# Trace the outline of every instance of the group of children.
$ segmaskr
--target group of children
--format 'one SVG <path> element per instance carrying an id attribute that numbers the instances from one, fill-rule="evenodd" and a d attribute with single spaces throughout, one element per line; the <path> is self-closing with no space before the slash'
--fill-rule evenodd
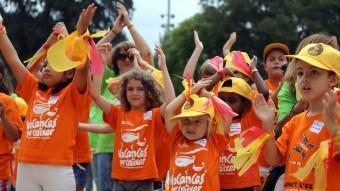
<path id="1" fill-rule="evenodd" d="M 134 190 L 150 191 L 155 190 L 191 191 L 196 190 L 216 191 L 221 190 L 250 191 L 259 190 L 271 181 L 272 168 L 284 165 L 284 183 L 265 190 L 306 191 L 327 190 L 338 190 L 336 182 L 340 177 L 340 122 L 336 92 L 340 75 L 340 52 L 329 41 L 317 40 L 304 44 L 295 55 L 289 55 L 289 47 L 280 43 L 272 43 L 265 47 L 263 57 L 265 70 L 268 74 L 268 79 L 264 81 L 257 69 L 257 59 L 255 55 L 251 60 L 245 52 L 230 50 L 236 41 L 236 33 L 232 33 L 223 48 L 223 57 L 216 56 L 203 63 L 199 71 L 199 80 L 195 81 L 193 77 L 203 46 L 195 30 L 194 35 L 195 49 L 183 73 L 184 91 L 176 97 L 173 85 L 167 68 L 165 54 L 159 46 L 155 47 L 160 71 L 154 67 L 151 50 L 131 22 L 124 6 L 117 2 L 118 16 L 111 30 L 91 35 L 87 29 L 97 8 L 93 3 L 81 12 L 75 31 L 69 35 L 63 23 L 56 24 L 50 36 L 31 60 L 27 68 L 23 65 L 6 33 L 2 18 L 0 16 L 0 51 L 18 83 L 15 92 L 26 101 L 28 108 L 23 123 L 18 107 L 4 81 L 5 73 L 1 73 L 0 116 L 0 191 L 9 191 L 11 182 L 18 191 L 84 190 L 88 174 L 91 168 L 99 190 L 127 191 Z M 300 112 L 289 112 L 290 120 L 285 121 L 282 130 L 278 130 L 277 110 L 280 103 L 279 91 L 283 85 L 283 78 L 288 61 L 296 82 L 296 94 L 308 105 Z M 100 165 L 90 168 L 91 156 L 88 132 L 102 134 L 115 133 L 108 144 L 113 144 L 113 151 L 107 152 L 110 157 L 95 158 Z M 111 41 L 124 27 L 128 29 L 135 43 L 123 42 L 112 48 Z M 19 150 L 16 154 L 17 172 L 13 172 L 12 157 L 13 143 L 20 139 Z M 91 120 L 90 113 L 96 111 L 91 105 L 101 109 L 103 122 Z M 104 37 L 95 44 L 92 38 L 104 33 Z M 113 70 L 115 76 L 103 75 Z M 106 181 L 99 181 L 99 174 Z"/>

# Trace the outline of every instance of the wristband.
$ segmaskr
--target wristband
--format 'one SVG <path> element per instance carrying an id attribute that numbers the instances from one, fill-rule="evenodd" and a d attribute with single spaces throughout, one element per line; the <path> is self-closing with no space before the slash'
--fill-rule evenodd
<path id="1" fill-rule="evenodd" d="M 132 24 L 126 27 L 129 29 L 129 30 L 135 25 Z"/>

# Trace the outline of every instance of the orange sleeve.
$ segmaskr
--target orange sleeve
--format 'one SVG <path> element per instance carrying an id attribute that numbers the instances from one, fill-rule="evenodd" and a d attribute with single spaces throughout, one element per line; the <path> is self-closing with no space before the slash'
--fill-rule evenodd
<path id="1" fill-rule="evenodd" d="M 166 142 L 167 142 L 168 148 L 170 152 L 173 152 L 176 144 L 178 144 L 175 142 L 179 141 L 179 140 L 182 135 L 179 129 L 179 125 L 176 125 L 170 134 L 168 134 Z"/>
<path id="2" fill-rule="evenodd" d="M 154 108 L 153 111 L 153 119 L 155 122 L 155 131 L 156 135 L 159 134 L 157 135 L 162 135 L 166 134 L 166 129 L 165 124 L 160 112 L 160 108 Z"/>
<path id="3" fill-rule="evenodd" d="M 103 121 L 109 124 L 111 128 L 115 131 L 117 124 L 119 112 L 124 112 L 121 109 L 116 106 L 112 105 L 111 108 L 110 113 L 108 114 L 104 114 L 103 112 Z"/>
<path id="4" fill-rule="evenodd" d="M 278 150 L 282 156 L 282 157 L 285 161 L 287 153 L 290 140 L 290 138 L 293 132 L 294 128 L 296 128 L 296 122 L 299 116 L 297 116 L 293 118 L 285 124 L 282 130 L 282 133 L 280 137 L 276 140 L 276 143 Z"/>
<path id="5" fill-rule="evenodd" d="M 21 97 L 28 103 L 30 103 L 32 98 L 34 97 L 34 93 L 36 90 L 38 86 L 38 80 L 29 72 L 28 71 L 26 75 L 24 78 L 24 82 L 22 85 L 18 85 L 16 88 L 16 91 L 19 95 Z"/>
<path id="6" fill-rule="evenodd" d="M 21 131 L 23 130 L 24 125 L 21 119 L 18 108 L 14 100 L 10 97 L 8 97 L 8 101 L 6 103 L 5 113 L 7 118 L 11 121 L 11 123 L 15 126 Z"/>
<path id="7" fill-rule="evenodd" d="M 214 143 L 215 146 L 216 144 L 216 147 L 221 154 L 225 149 L 225 145 L 227 145 L 228 138 L 227 137 L 227 136 L 215 133 L 213 133 L 210 137 Z"/>

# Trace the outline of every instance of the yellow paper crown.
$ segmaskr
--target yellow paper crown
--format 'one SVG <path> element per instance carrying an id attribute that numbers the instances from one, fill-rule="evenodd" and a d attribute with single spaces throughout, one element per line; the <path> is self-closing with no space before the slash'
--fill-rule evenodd
<path id="1" fill-rule="evenodd" d="M 235 65 L 232 60 L 233 60 L 233 54 L 236 52 L 234 51 L 225 56 L 224 60 L 226 61 L 226 66 L 224 67 L 227 67 L 234 71 L 236 71 L 240 72 L 248 77 L 252 79 L 252 78 L 248 73 L 244 71 L 240 68 Z M 250 65 L 251 58 L 250 60 L 250 58 L 246 52 L 241 52 L 242 55 L 247 64 Z"/>

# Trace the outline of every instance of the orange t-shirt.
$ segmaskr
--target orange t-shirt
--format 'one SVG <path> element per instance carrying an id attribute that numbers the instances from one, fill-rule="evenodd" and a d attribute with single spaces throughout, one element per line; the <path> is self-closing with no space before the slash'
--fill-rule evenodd
<path id="1" fill-rule="evenodd" d="M 220 189 L 218 169 L 220 155 L 223 150 L 223 147 L 226 143 L 226 137 L 218 134 L 212 134 L 207 138 L 203 138 L 195 141 L 191 141 L 185 138 L 181 133 L 178 127 L 176 126 L 171 134 L 169 138 L 169 144 L 171 153 L 169 175 L 166 190 L 172 191 L 175 190 L 190 190 L 213 191 L 219 191 Z"/>
<path id="2" fill-rule="evenodd" d="M 56 94 L 52 95 L 51 88 L 46 91 L 42 91 L 38 89 L 38 80 L 29 72 L 25 77 L 23 86 L 17 87 L 17 92 L 28 104 L 28 110 L 25 122 L 25 127 L 22 133 L 20 149 L 18 160 L 19 162 L 39 164 L 65 165 L 70 166 L 73 164 L 73 151 L 75 143 L 75 138 L 80 116 L 82 112 L 85 99 L 85 94 L 80 94 L 74 82 L 73 82 Z"/>
<path id="3" fill-rule="evenodd" d="M 145 111 L 133 110 L 126 112 L 122 108 L 112 105 L 111 111 L 108 115 L 104 114 L 103 117 L 104 121 L 108 123 L 115 131 L 115 138 L 112 168 L 112 178 L 120 180 L 142 180 L 159 178 L 155 157 L 156 143 L 155 138 L 164 127 L 160 113 L 160 108 L 155 108 L 149 111 Z"/>
<path id="4" fill-rule="evenodd" d="M 10 169 L 11 163 L 13 142 L 8 139 L 4 131 L 4 128 L 0 118 L 0 180 L 8 180 L 10 177 L 11 171 L 10 173 L 11 167 Z M 19 114 L 18 108 L 14 100 L 9 96 L 3 93 L 0 93 L 0 101 L 4 106 L 4 112 L 8 120 L 21 131 L 23 128 L 23 123 Z"/>
<path id="5" fill-rule="evenodd" d="M 169 168 L 170 152 L 168 145 L 168 134 L 165 125 L 161 126 L 158 128 L 158 132 L 159 133 L 155 134 L 156 148 L 156 163 L 158 171 L 159 178 L 155 180 L 162 181 L 165 179 Z"/>
<path id="6" fill-rule="evenodd" d="M 293 177 L 291 174 L 296 172 L 300 167 L 304 167 L 307 161 L 318 148 L 321 141 L 331 139 L 328 129 L 324 124 L 322 114 L 311 116 L 306 116 L 307 112 L 304 112 L 292 118 L 283 128 L 282 134 L 277 141 L 277 147 L 283 158 L 285 165 L 285 191 L 294 190 L 313 191 L 314 175 L 314 171 L 308 175 L 306 179 L 302 182 Z M 338 190 L 340 177 L 340 161 L 333 160 L 330 165 L 327 177 L 327 191 L 333 191 Z M 338 115 L 337 121 L 340 122 L 340 118 Z"/>
<path id="7" fill-rule="evenodd" d="M 275 84 L 271 82 L 267 79 L 267 80 L 264 81 L 265 85 L 266 85 L 270 92 L 270 94 L 271 94 L 276 91 L 277 87 L 278 89 L 278 84 Z"/>
<path id="8" fill-rule="evenodd" d="M 74 149 L 74 153 L 73 157 L 74 163 L 87 163 L 91 162 L 91 153 L 89 139 L 88 133 L 87 131 L 79 130 L 78 128 L 76 136 L 76 140 Z M 80 122 L 87 123 L 89 118 L 89 114 L 91 103 L 91 98 L 88 92 L 86 92 L 86 98 L 84 107 L 81 111 L 83 112 L 80 119 Z"/>
<path id="9" fill-rule="evenodd" d="M 243 114 L 241 119 L 235 119 L 231 125 L 227 133 L 228 137 L 228 141 L 225 147 L 223 152 L 220 156 L 219 173 L 221 189 L 231 189 L 251 187 L 260 185 L 259 165 L 257 164 L 254 165 L 241 177 L 237 175 L 238 171 L 235 168 L 231 162 L 231 160 L 236 154 L 234 142 L 235 138 L 240 137 L 240 134 L 247 129 L 253 126 L 261 127 L 261 122 L 256 116 L 253 110 L 248 110 Z"/>

